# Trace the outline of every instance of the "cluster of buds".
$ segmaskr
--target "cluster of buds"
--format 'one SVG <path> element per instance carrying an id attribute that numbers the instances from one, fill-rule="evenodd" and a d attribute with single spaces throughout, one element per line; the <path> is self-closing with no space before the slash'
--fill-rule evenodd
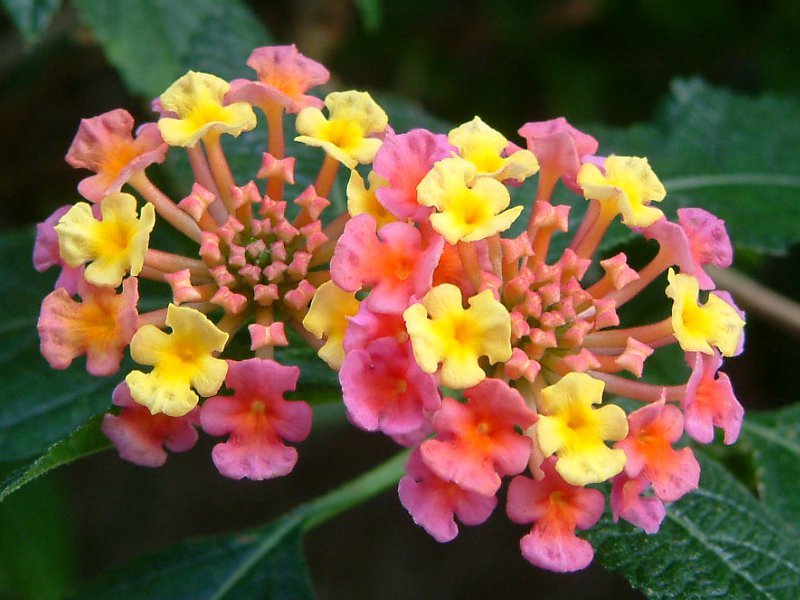
<path id="1" fill-rule="evenodd" d="M 399 489 L 400 500 L 416 522 L 440 542 L 452 540 L 458 533 L 455 516 L 466 526 L 484 522 L 495 508 L 503 477 L 509 477 L 506 514 L 515 522 L 534 524 L 520 544 L 525 559 L 555 572 L 581 569 L 591 562 L 594 550 L 574 532 L 594 526 L 605 508 L 605 496 L 597 484 L 610 481 L 610 512 L 651 534 L 658 531 L 666 506 L 698 486 L 700 468 L 690 447 L 676 447 L 683 435 L 708 444 L 719 427 L 727 444 L 736 441 L 744 414 L 726 375 L 718 371 L 724 358 L 742 352 L 744 318 L 727 293 L 718 291 L 703 266 L 729 267 L 733 253 L 722 221 L 701 209 L 683 208 L 672 223 L 652 203 L 665 199 L 666 191 L 644 157 L 597 156 L 598 142 L 561 119 L 524 124 L 519 131 L 528 148 L 518 147 L 477 117 L 444 135 L 420 129 L 397 134 L 380 106 L 365 92 L 333 92 L 323 102 L 306 91 L 328 80 L 327 69 L 288 46 L 256 49 L 248 61 L 258 78 L 228 82 L 209 74 L 188 72 L 153 102 L 161 118 L 133 132 L 133 119 L 122 109 L 83 121 L 67 157 L 69 164 L 95 172 L 78 186 L 86 201 L 59 209 L 39 227 L 34 257 L 36 268 L 62 267 L 55 290 L 44 299 L 39 324 L 42 353 L 54 368 L 65 368 L 82 353 L 91 375 L 115 374 L 127 347 L 133 360 L 152 369 L 130 371 L 116 389 L 102 428 L 124 459 L 146 466 L 162 465 L 170 451 L 192 448 L 199 429 L 228 439 L 214 446 L 211 457 L 223 476 L 264 480 L 291 472 L 298 452 L 285 442 L 300 442 L 309 434 L 312 412 L 308 403 L 283 397 L 297 385 L 300 369 L 275 362 L 275 347 L 288 345 L 287 324 L 339 374 L 347 416 L 357 428 L 382 432 L 412 450 Z M 237 185 L 220 142 L 222 134 L 237 136 L 256 127 L 255 107 L 265 113 L 269 143 L 255 181 Z M 196 181 L 188 196 L 175 203 L 145 176 L 145 168 L 164 161 L 170 145 L 185 147 Z M 619 215 L 623 224 L 659 245 L 654 258 L 636 270 L 624 253 L 596 260 L 602 237 Z M 294 158 L 285 156 L 284 120 L 295 112 L 296 142 L 321 149 L 325 154 L 316 182 L 286 202 L 287 191 L 294 188 Z M 685 385 L 663 386 L 642 381 L 646 361 L 657 348 L 678 343 L 692 372 Z M 666 273 L 665 319 L 649 324 L 620 328 L 619 309 Z M 560 257 L 549 251 L 553 236 L 568 233 L 570 206 L 552 203 L 559 182 L 589 206 Z M 148 247 L 157 215 L 189 238 L 198 253 L 189 257 Z M 138 280 L 143 277 L 170 285 L 173 302 L 167 307 L 138 313 Z M 515 237 L 507 234 L 524 209 L 511 205 L 511 193 L 538 172 L 537 187 L 525 229 Z M 346 214 L 323 215 L 340 165 L 350 169 Z M 223 359 L 232 339 L 249 335 L 250 359 Z M 618 399 L 638 400 L 642 407 L 627 413 Z"/>

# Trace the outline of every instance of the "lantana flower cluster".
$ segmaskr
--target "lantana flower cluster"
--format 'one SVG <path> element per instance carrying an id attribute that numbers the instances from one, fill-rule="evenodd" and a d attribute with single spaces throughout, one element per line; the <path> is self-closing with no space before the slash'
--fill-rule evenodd
<path id="1" fill-rule="evenodd" d="M 598 142 L 560 118 L 520 126 L 521 147 L 476 117 L 443 135 L 420 128 L 400 133 L 390 127 L 386 113 L 366 91 L 332 92 L 322 100 L 306 92 L 328 81 L 328 70 L 288 45 L 255 49 L 247 62 L 256 77 L 229 82 L 207 73 L 187 72 L 152 103 L 159 120 L 137 127 L 128 112 L 117 109 L 82 122 L 66 159 L 71 166 L 93 172 L 77 186 L 84 200 L 61 208 L 39 226 L 34 255 L 36 269 L 61 268 L 54 290 L 44 300 L 38 325 L 43 356 L 58 370 L 85 354 L 87 372 L 100 377 L 117 373 L 127 350 L 136 366 L 121 377 L 102 427 L 123 459 L 152 468 L 196 443 L 199 430 L 222 439 L 212 450 L 213 463 L 225 477 L 261 480 L 289 474 L 299 458 L 295 445 L 309 435 L 313 411 L 307 402 L 284 397 L 298 386 L 299 369 L 275 361 L 275 348 L 289 345 L 288 327 L 338 373 L 348 418 L 359 429 L 384 433 L 411 450 L 398 497 L 415 522 L 441 543 L 454 539 L 461 525 L 480 525 L 496 508 L 499 490 L 508 479 L 506 513 L 514 522 L 533 525 L 519 543 L 525 559 L 554 572 L 583 569 L 593 558 L 592 545 L 575 534 L 596 524 L 608 500 L 612 516 L 655 534 L 665 515 L 665 506 L 697 488 L 701 469 L 685 438 L 708 444 L 719 427 L 727 445 L 737 440 L 743 415 L 721 363 L 742 351 L 744 316 L 726 292 L 717 290 L 704 266 L 729 267 L 733 254 L 723 221 L 699 208 L 682 208 L 672 222 L 657 207 L 667 192 L 645 157 L 597 155 Z M 267 146 L 253 181 L 235 180 L 221 141 L 255 129 L 260 114 L 267 124 Z M 623 252 L 602 259 L 597 251 L 609 227 L 617 220 L 659 248 L 649 263 L 634 267 Z M 145 173 L 178 147 L 185 150 L 196 182 L 181 200 L 168 196 Z M 692 372 L 684 385 L 659 386 L 641 379 L 653 351 L 673 343 L 679 345 Z M 295 193 L 295 158 L 287 153 L 285 125 L 296 128 L 292 149 L 310 145 L 324 157 L 315 184 Z M 645 325 L 620 326 L 619 310 L 650 286 L 665 298 L 651 313 L 663 316 Z M 192 256 L 156 249 L 150 243 L 158 219 L 187 237 Z M 145 311 L 139 305 L 139 281 L 159 281 L 173 296 L 169 305 Z M 348 171 L 347 213 L 330 215 L 329 195 L 342 165 Z M 575 197 L 569 205 L 554 202 L 554 191 L 561 186 Z M 580 203 L 589 203 L 581 221 L 572 224 L 568 216 Z M 234 339 L 245 340 L 251 357 L 230 351 Z M 523 183 L 536 176 L 535 196 L 525 196 Z M 550 251 L 551 239 L 565 237 L 560 256 Z"/>

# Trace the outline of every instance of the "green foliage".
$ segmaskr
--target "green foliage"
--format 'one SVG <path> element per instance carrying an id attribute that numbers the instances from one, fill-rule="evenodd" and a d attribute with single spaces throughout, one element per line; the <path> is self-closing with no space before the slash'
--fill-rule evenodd
<path id="1" fill-rule="evenodd" d="M 138 0 L 134 2 L 119 2 L 115 0 L 72 0 L 83 20 L 87 23 L 105 51 L 109 61 L 118 69 L 129 89 L 148 98 L 155 97 L 189 69 L 210 72 L 224 78 L 242 76 L 248 72 L 245 61 L 252 49 L 272 42 L 268 33 L 245 5 L 237 0 L 198 0 L 190 2 L 179 0 Z"/>
<path id="2" fill-rule="evenodd" d="M 80 597 L 88 599 L 115 598 L 183 598 L 194 600 L 221 600 L 231 598 L 255 598 L 267 600 L 296 600 L 314 597 L 302 552 L 302 537 L 304 533 L 347 509 L 364 501 L 394 485 L 402 474 L 408 452 L 402 452 L 381 465 L 324 496 L 303 505 L 265 526 L 244 532 L 183 542 L 137 560 L 129 565 L 107 575 L 89 587 Z"/>
<path id="3" fill-rule="evenodd" d="M 373 34 L 377 32 L 380 28 L 382 19 L 382 0 L 356 0 L 356 4 L 365 27 L 366 31 Z"/>
<path id="4" fill-rule="evenodd" d="M 2 5 L 27 43 L 31 44 L 37 41 L 48 27 L 60 4 L 60 0 L 2 0 Z"/>
<path id="5" fill-rule="evenodd" d="M 53 276 L 36 273 L 30 263 L 33 236 L 29 231 L 0 236 L 0 255 L 9 259 L 0 264 L 0 313 L 6 317 L 0 325 L 0 377 L 4 383 L 4 392 L 0 407 L 0 461 L 21 460 L 40 454 L 57 441 L 67 437 L 77 427 L 110 405 L 111 392 L 119 379 L 114 377 L 98 378 L 86 373 L 83 359 L 78 359 L 64 373 L 51 369 L 39 352 L 39 343 L 36 325 L 41 301 L 52 289 Z"/>
<path id="6" fill-rule="evenodd" d="M 610 569 L 619 571 L 637 588 L 653 599 L 692 598 L 764 598 L 792 600 L 800 595 L 800 546 L 792 533 L 782 526 L 783 522 L 762 505 L 718 463 L 699 454 L 702 471 L 700 488 L 668 507 L 667 516 L 658 534 L 649 535 L 625 523 L 613 524 L 608 514 L 585 535 L 595 545 L 597 560 Z"/>
<path id="7" fill-rule="evenodd" d="M 75 527 L 69 516 L 69 508 L 65 502 L 61 481 L 57 478 L 48 478 L 39 481 L 0 505 L 0 596 L 5 599 L 28 600 L 39 600 L 63 598 L 67 590 L 74 584 L 77 541 Z"/>
<path id="8" fill-rule="evenodd" d="M 765 505 L 771 508 L 782 520 L 781 526 L 800 531 L 800 403 L 780 410 L 748 414 L 744 422 L 742 437 L 739 443 L 752 454 L 755 466 L 755 475 L 758 492 Z"/>
<path id="9" fill-rule="evenodd" d="M 186 541 L 141 558 L 120 570 L 108 574 L 89 588 L 79 597 L 88 599 L 119 598 L 133 599 L 168 598 L 192 600 L 238 598 L 297 600 L 314 597 L 302 552 L 301 519 L 298 515 L 288 515 L 266 526 L 248 532 Z"/>
<path id="10" fill-rule="evenodd" d="M 769 95 L 755 99 L 733 94 L 698 80 L 677 80 L 672 85 L 672 93 L 659 118 L 651 125 L 642 125 L 627 129 L 595 127 L 589 129 L 601 142 L 600 153 L 646 156 L 669 192 L 660 206 L 671 217 L 678 208 L 690 206 L 705 208 L 726 221 L 731 238 L 737 247 L 775 254 L 784 253 L 789 246 L 800 240 L 800 163 L 795 159 L 800 152 L 800 102 Z M 625 241 L 631 236 L 620 227 L 614 236 L 604 242 L 606 248 Z"/>
<path id="11" fill-rule="evenodd" d="M 20 468 L 7 476 L 0 484 L 0 503 L 8 496 L 37 478 L 56 468 L 112 447 L 110 443 L 101 432 L 100 427 L 102 418 L 99 414 L 78 428 L 67 437 L 54 444 L 41 456 L 30 464 Z"/>

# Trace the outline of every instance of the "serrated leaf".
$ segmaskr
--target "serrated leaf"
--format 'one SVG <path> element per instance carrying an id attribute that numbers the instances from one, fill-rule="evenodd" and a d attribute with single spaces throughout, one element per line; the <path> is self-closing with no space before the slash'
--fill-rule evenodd
<path id="1" fill-rule="evenodd" d="M 769 598 L 791 600 L 800 596 L 800 546 L 794 536 L 782 526 L 782 522 L 760 503 L 718 463 L 703 455 L 698 455 L 702 470 L 700 488 L 668 507 L 666 518 L 657 534 L 649 535 L 624 522 L 613 524 L 608 514 L 585 535 L 596 549 L 596 557 L 606 568 L 621 572 L 635 588 L 642 590 L 649 598 L 660 599 L 686 598 L 706 600 L 710 598 L 741 599 Z"/>
<path id="2" fill-rule="evenodd" d="M 0 503 L 8 496 L 39 477 L 56 468 L 112 447 L 110 443 L 100 430 L 102 416 L 98 415 L 85 424 L 75 430 L 66 438 L 53 445 L 40 457 L 31 463 L 9 474 L 0 484 Z"/>
<path id="3" fill-rule="evenodd" d="M 85 372 L 84 360 L 79 357 L 67 371 L 54 371 L 40 355 L 38 334 L 36 328 L 41 301 L 52 289 L 53 276 L 36 273 L 30 263 L 34 237 L 31 231 L 0 235 L 0 253 L 5 259 L 0 266 L 0 313 L 6 317 L 0 325 L 0 376 L 4 383 L 4 392 L 0 400 L 0 461 L 21 460 L 43 453 L 54 443 L 67 435 L 90 418 L 110 406 L 111 392 L 120 377 L 97 378 Z"/>
<path id="4" fill-rule="evenodd" d="M 271 38 L 259 21 L 240 0 L 199 0 L 188 2 L 181 0 L 138 0 L 134 2 L 119 2 L 115 0 L 73 0 L 74 4 L 101 44 L 109 60 L 119 71 L 130 90 L 148 97 L 155 97 L 189 69 L 211 72 L 223 78 L 230 78 L 246 74 L 250 70 L 244 65 L 249 53 L 256 47 L 271 43 Z"/>
<path id="5" fill-rule="evenodd" d="M 47 28 L 60 5 L 60 0 L 2 0 L 3 7 L 27 43 L 33 43 L 37 41 Z"/>
<path id="6" fill-rule="evenodd" d="M 110 598 L 143 599 L 164 598 L 193 600 L 233 598 L 247 598 L 277 600 L 302 599 L 314 597 L 302 552 L 301 519 L 299 515 L 289 515 L 261 528 L 249 532 L 186 541 L 134 561 L 123 569 L 111 572 L 89 588 L 79 597 L 97 599 Z"/>
<path id="7" fill-rule="evenodd" d="M 765 412 L 748 412 L 745 417 L 741 438 L 738 443 L 751 452 L 755 466 L 755 475 L 759 494 L 765 504 L 782 518 L 782 525 L 800 531 L 800 403 L 780 410 Z"/>

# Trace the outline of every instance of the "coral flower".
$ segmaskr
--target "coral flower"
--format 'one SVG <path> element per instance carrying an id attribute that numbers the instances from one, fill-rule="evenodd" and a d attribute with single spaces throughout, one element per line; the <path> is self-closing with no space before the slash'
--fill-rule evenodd
<path id="1" fill-rule="evenodd" d="M 307 437 L 311 429 L 312 412 L 310 406 L 302 401 L 286 401 L 283 394 L 295 390 L 300 369 L 281 365 L 268 359 L 251 358 L 243 361 L 228 361 L 228 371 L 225 381 L 227 388 L 234 390 L 233 396 L 215 396 L 206 400 L 201 409 L 200 422 L 205 432 L 217 436 L 229 434 L 228 440 L 215 446 L 212 452 L 214 463 L 222 474 L 233 479 L 247 478 L 257 480 L 282 476 L 292 471 L 298 458 L 296 449 L 285 445 L 284 440 L 299 442 Z"/>

